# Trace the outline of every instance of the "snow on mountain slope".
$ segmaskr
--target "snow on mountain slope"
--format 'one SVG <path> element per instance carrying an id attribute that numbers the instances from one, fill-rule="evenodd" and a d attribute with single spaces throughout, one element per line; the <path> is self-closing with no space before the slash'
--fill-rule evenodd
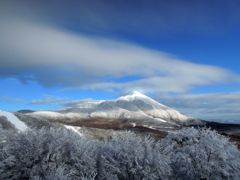
<path id="1" fill-rule="evenodd" d="M 168 107 L 162 104 L 160 104 L 160 103 L 145 95 L 137 91 L 134 91 L 132 94 L 124 96 L 119 97 L 117 100 L 122 100 L 130 102 L 135 102 L 141 100 L 150 105 L 153 105 L 158 106 L 164 108 L 168 108 Z M 136 104 L 137 106 L 137 103 Z"/>
<path id="2" fill-rule="evenodd" d="M 36 112 L 28 113 L 26 114 L 29 115 L 33 117 L 39 117 L 51 119 L 56 120 L 56 119 L 60 119 L 69 118 L 67 119 L 76 118 L 87 118 L 88 115 L 85 113 L 77 112 L 79 113 L 73 112 L 69 112 L 65 113 L 50 111 L 34 111 Z"/>
<path id="3" fill-rule="evenodd" d="M 154 118 L 158 118 L 162 119 L 173 120 L 182 122 L 187 121 L 192 118 L 186 116 L 175 110 L 164 105 L 159 103 L 151 98 L 138 92 L 134 91 L 134 93 L 130 95 L 124 96 L 117 99 L 118 102 L 124 101 L 126 103 L 134 105 L 138 110 L 143 112 L 148 115 Z"/>
<path id="4" fill-rule="evenodd" d="M 28 128 L 25 123 L 20 120 L 12 113 L 0 110 L 0 116 L 2 116 L 6 117 L 9 122 L 15 126 L 15 128 L 19 130 L 20 131 L 24 131 Z"/>
<path id="5" fill-rule="evenodd" d="M 139 122 L 155 123 L 169 125 L 176 125 L 176 123 L 186 123 L 190 120 L 192 120 L 192 118 L 186 116 L 175 110 L 164 105 L 159 103 L 151 98 L 136 91 L 129 95 L 123 96 L 115 100 L 105 100 L 97 101 L 95 100 L 77 101 L 69 108 L 54 112 L 50 111 L 38 111 L 28 114 L 35 117 L 42 117 L 49 118 L 54 120 L 61 119 L 84 119 L 99 118 L 129 120 Z"/>
<path id="6" fill-rule="evenodd" d="M 123 96 L 115 100 L 112 100 L 102 101 L 93 108 L 89 110 L 88 110 L 90 118 L 91 117 L 100 117 L 118 119 L 131 119 L 138 120 L 147 119 L 154 120 L 162 122 L 186 122 L 191 119 L 175 110 L 168 107 L 164 105 L 159 103 L 151 98 L 147 96 L 135 91 L 134 93 L 129 95 Z M 79 109 L 79 112 L 81 112 L 81 109 Z"/>

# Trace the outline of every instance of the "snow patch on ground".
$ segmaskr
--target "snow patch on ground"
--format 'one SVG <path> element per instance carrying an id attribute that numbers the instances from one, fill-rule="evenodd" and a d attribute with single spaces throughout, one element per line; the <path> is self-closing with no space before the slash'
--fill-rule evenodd
<path id="1" fill-rule="evenodd" d="M 80 127 L 73 126 L 65 125 L 64 125 L 65 128 L 70 130 L 80 135 L 80 136 L 84 136 L 83 135 L 79 130 L 82 128 Z"/>
<path id="2" fill-rule="evenodd" d="M 136 123 L 132 123 L 132 126 L 135 127 L 136 127 Z"/>
<path id="3" fill-rule="evenodd" d="M 20 131 L 24 131 L 28 128 L 25 123 L 19 120 L 18 117 L 17 117 L 12 113 L 0 110 L 0 116 L 2 116 L 6 117 L 8 121 L 16 127 L 16 129 L 18 129 Z"/>

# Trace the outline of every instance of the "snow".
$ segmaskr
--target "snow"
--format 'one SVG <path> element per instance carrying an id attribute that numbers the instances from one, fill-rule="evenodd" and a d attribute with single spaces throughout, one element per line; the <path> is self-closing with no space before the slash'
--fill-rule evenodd
<path id="1" fill-rule="evenodd" d="M 150 104 L 156 105 L 167 108 L 167 106 L 166 106 L 162 104 L 161 104 L 153 99 L 137 91 L 133 91 L 133 93 L 128 95 L 119 97 L 117 100 L 121 100 L 130 101 L 141 100 L 147 103 L 152 103 Z"/>
<path id="2" fill-rule="evenodd" d="M 92 100 L 86 101 L 88 100 L 84 101 L 83 101 L 77 104 L 79 105 L 75 106 L 78 108 L 94 108 L 95 107 L 102 102 L 104 102 L 104 100 Z"/>
<path id="3" fill-rule="evenodd" d="M 144 127 L 154 130 L 158 130 L 152 126 L 143 125 L 143 127 Z"/>
<path id="4" fill-rule="evenodd" d="M 133 127 L 136 127 L 136 123 L 132 123 Z"/>
<path id="5" fill-rule="evenodd" d="M 144 114 L 156 119 L 162 122 L 166 122 L 167 121 L 163 119 L 175 119 L 179 121 L 186 121 L 190 118 L 186 116 L 173 109 L 170 108 L 162 104 L 161 104 L 153 99 L 137 91 L 134 91 L 133 94 L 123 96 L 117 99 L 117 101 L 125 101 L 130 103 L 138 108 L 138 110 L 143 112 Z"/>
<path id="6" fill-rule="evenodd" d="M 118 99 L 121 100 L 125 100 L 130 101 L 137 98 L 149 98 L 147 96 L 137 91 L 134 91 L 132 94 L 124 96 L 119 97 Z"/>
<path id="7" fill-rule="evenodd" d="M 167 122 L 167 121 L 160 118 L 154 118 L 157 120 L 163 122 Z"/>
<path id="8" fill-rule="evenodd" d="M 81 101 L 74 106 L 74 108 L 71 107 L 57 112 L 45 111 L 41 111 L 30 113 L 31 115 L 55 119 L 68 118 L 85 118 L 83 119 L 90 118 L 99 118 L 120 119 L 124 119 L 135 120 L 139 122 L 143 121 L 149 121 L 158 122 L 162 124 L 175 124 L 175 122 L 187 122 L 190 118 L 171 108 L 166 106 L 143 94 L 135 90 L 132 94 L 120 97 L 114 100 L 91 100 Z"/>
<path id="9" fill-rule="evenodd" d="M 83 136 L 82 132 L 81 134 L 79 130 L 82 128 L 80 127 L 73 126 L 65 125 L 64 125 L 65 128 L 70 130 L 78 134 L 78 135 Z"/>
<path id="10" fill-rule="evenodd" d="M 18 129 L 20 131 L 24 131 L 28 128 L 25 123 L 19 120 L 18 117 L 17 117 L 12 113 L 5 111 L 0 110 L 0 116 L 2 116 L 6 117 L 8 121 L 16 127 L 16 129 Z"/>
<path id="11" fill-rule="evenodd" d="M 52 118 L 58 118 L 62 116 L 63 115 L 57 112 L 49 111 L 38 111 L 31 113 L 27 113 L 32 115 L 35 116 L 47 117 Z"/>
<path id="12" fill-rule="evenodd" d="M 75 112 L 63 113 L 51 111 L 35 111 L 37 112 L 29 113 L 27 114 L 30 115 L 34 117 L 38 117 L 47 118 L 56 119 L 71 118 L 69 119 L 74 118 L 85 118 L 87 117 L 86 113 L 80 113 L 82 112 L 77 113 Z"/>
<path id="13" fill-rule="evenodd" d="M 160 105 L 161 104 L 151 98 L 137 91 L 132 92 L 134 93 L 128 95 L 119 97 L 117 100 L 133 101 L 136 100 L 141 99 L 139 100 L 151 101 L 152 103 L 156 103 Z"/>

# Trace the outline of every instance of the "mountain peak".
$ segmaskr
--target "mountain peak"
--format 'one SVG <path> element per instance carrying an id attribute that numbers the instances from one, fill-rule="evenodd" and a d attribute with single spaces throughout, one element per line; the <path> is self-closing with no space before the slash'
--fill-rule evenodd
<path id="1" fill-rule="evenodd" d="M 132 93 L 124 96 L 119 97 L 118 99 L 121 100 L 129 100 L 127 101 L 132 100 L 139 98 L 146 98 L 151 99 L 151 98 L 143 94 L 138 91 L 133 91 Z"/>
<path id="2" fill-rule="evenodd" d="M 88 101 L 83 101 L 74 106 L 73 108 L 71 107 L 58 112 L 60 118 L 72 118 L 72 117 L 81 119 L 92 118 L 96 118 L 121 120 L 123 119 L 133 121 L 137 120 L 138 124 L 145 123 L 152 123 L 156 125 L 166 126 L 171 125 L 178 125 L 176 123 L 187 122 L 190 118 L 171 108 L 166 106 L 143 94 L 137 91 L 133 91 L 131 94 L 124 96 L 118 98 L 114 100 L 108 100 L 96 101 L 96 103 L 92 103 Z M 48 113 L 44 112 L 39 115 L 46 116 L 51 117 Z M 55 119 L 56 113 L 53 114 Z M 34 114 L 40 114 L 35 112 Z"/>
<path id="3" fill-rule="evenodd" d="M 137 96 L 141 96 L 142 98 L 142 96 L 146 97 L 147 96 L 138 91 L 133 91 L 132 95 Z"/>
<path id="4" fill-rule="evenodd" d="M 136 100 L 143 100 L 143 101 L 152 103 L 156 105 L 156 104 L 159 105 L 166 107 L 166 106 L 163 105 L 156 101 L 150 97 L 145 95 L 138 91 L 133 91 L 131 94 L 119 97 L 117 100 L 133 101 Z"/>

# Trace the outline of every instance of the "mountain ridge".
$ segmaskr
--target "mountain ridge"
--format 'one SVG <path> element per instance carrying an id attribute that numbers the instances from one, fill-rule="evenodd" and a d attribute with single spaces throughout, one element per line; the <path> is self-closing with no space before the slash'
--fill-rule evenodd
<path id="1" fill-rule="evenodd" d="M 75 106 L 56 111 L 36 111 L 26 110 L 14 112 L 8 112 L 0 113 L 0 129 L 9 128 L 15 131 L 21 130 L 18 125 L 21 120 L 27 127 L 22 130 L 55 127 L 64 127 L 81 134 L 83 130 L 87 128 L 87 132 L 94 132 L 98 129 L 104 134 L 109 134 L 109 131 L 122 130 L 128 130 L 143 133 L 149 133 L 155 136 L 156 135 L 160 137 L 164 136 L 168 133 L 184 127 L 205 127 L 214 129 L 222 134 L 230 136 L 233 139 L 240 142 L 239 138 L 240 134 L 239 125 L 235 125 L 223 124 L 194 119 L 194 118 L 187 116 L 169 107 L 164 105 L 145 95 L 138 92 L 134 92 L 131 94 L 125 95 L 113 100 L 84 100 L 74 104 Z"/>
<path id="2" fill-rule="evenodd" d="M 57 121 L 65 122 L 66 123 L 73 122 L 76 124 L 81 124 L 82 126 L 82 121 L 86 122 L 88 120 L 94 121 L 94 123 L 100 123 L 95 120 L 102 121 L 105 119 L 106 123 L 110 122 L 119 126 L 119 122 L 123 121 L 128 124 L 140 126 L 150 126 L 156 128 L 169 128 L 178 127 L 184 124 L 199 124 L 199 121 L 195 120 L 191 117 L 189 117 L 169 107 L 164 105 L 145 95 L 139 92 L 135 91 L 131 94 L 125 95 L 113 100 L 89 100 L 81 101 L 75 104 L 74 107 L 65 108 L 65 109 L 57 111 L 38 111 L 27 113 L 26 114 L 33 117 L 37 118 L 39 117 Z M 108 126 L 108 124 L 105 125 Z"/>

